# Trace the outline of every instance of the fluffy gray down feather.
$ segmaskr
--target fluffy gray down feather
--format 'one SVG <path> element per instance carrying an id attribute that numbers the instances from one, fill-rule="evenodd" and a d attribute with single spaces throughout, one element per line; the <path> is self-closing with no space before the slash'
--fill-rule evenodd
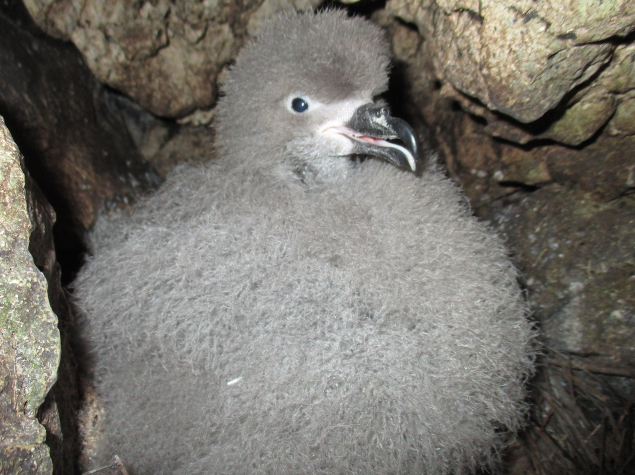
<path id="1" fill-rule="evenodd" d="M 431 166 L 419 177 L 376 159 L 357 164 L 344 157 L 325 159 L 287 108 L 276 106 L 287 93 L 328 94 L 339 101 L 365 90 L 370 98 L 387 85 L 388 47 L 380 30 L 365 20 L 348 18 L 341 12 L 284 15 L 267 25 L 260 38 L 245 49 L 231 72 L 218 113 L 219 159 L 205 166 L 182 166 L 158 191 L 127 216 L 101 220 L 93 235 L 94 251 L 75 283 L 75 300 L 85 314 L 82 331 L 92 359 L 96 388 L 106 407 L 105 437 L 96 466 L 118 453 L 135 474 L 315 474 L 464 473 L 495 462 L 506 439 L 523 423 L 525 382 L 533 364 L 533 334 L 513 268 L 499 239 L 471 215 L 458 188 Z"/>

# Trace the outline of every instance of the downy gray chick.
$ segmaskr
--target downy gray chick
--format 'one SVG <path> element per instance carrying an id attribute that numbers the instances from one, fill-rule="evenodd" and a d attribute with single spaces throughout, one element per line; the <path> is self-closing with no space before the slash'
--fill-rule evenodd
<path id="1" fill-rule="evenodd" d="M 472 217 L 459 190 L 432 165 L 418 177 L 406 169 L 415 167 L 416 145 L 411 128 L 373 100 L 388 87 L 389 46 L 380 28 L 336 10 L 319 13 L 288 14 L 275 19 L 242 52 L 229 75 L 217 113 L 219 159 L 205 166 L 183 166 L 130 216 L 101 223 L 94 235 L 94 251 L 75 283 L 76 300 L 85 313 L 84 334 L 94 360 L 95 385 L 106 407 L 105 439 L 96 467 L 118 453 L 135 474 L 314 474 L 463 473 L 495 461 L 505 440 L 523 421 L 524 382 L 533 365 L 532 331 L 516 280 L 516 274 L 499 239 Z M 350 154 L 369 154 L 382 158 L 355 162 Z"/>

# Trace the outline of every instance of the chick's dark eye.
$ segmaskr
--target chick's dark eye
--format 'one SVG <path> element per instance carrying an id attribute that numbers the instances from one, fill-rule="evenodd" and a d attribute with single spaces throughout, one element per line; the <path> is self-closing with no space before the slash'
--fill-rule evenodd
<path id="1" fill-rule="evenodd" d="M 301 113 L 307 110 L 309 106 L 306 100 L 305 100 L 301 98 L 294 98 L 291 105 L 293 110 L 296 112 Z"/>

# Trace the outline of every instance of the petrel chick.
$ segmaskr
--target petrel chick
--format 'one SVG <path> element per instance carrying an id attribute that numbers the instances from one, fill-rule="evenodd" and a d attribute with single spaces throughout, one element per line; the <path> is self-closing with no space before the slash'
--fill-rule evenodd
<path id="1" fill-rule="evenodd" d="M 388 87 L 389 47 L 382 31 L 369 22 L 338 11 L 285 14 L 268 23 L 257 40 L 245 47 L 228 76 L 216 118 L 219 158 L 204 166 L 189 165 L 179 168 L 156 194 L 138 206 L 132 215 L 101 222 L 94 234 L 94 251 L 75 283 L 75 297 L 85 316 L 83 331 L 92 358 L 96 389 L 105 406 L 104 440 L 95 459 L 96 467 L 118 454 L 134 474 L 428 474 L 463 473 L 495 463 L 504 445 L 523 421 L 525 382 L 533 363 L 533 334 L 513 268 L 499 239 L 471 215 L 460 190 L 431 164 L 415 176 L 417 145 L 411 128 L 375 99 Z M 376 157 L 362 161 L 349 158 L 358 154 Z"/>

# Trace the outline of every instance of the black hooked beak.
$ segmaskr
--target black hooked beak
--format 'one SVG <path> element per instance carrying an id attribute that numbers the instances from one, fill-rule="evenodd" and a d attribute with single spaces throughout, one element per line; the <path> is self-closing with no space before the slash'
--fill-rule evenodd
<path id="1" fill-rule="evenodd" d="M 418 147 L 416 138 L 413 130 L 408 123 L 401 119 L 392 117 L 386 108 L 370 103 L 359 107 L 342 132 L 356 143 L 352 153 L 372 155 L 380 157 L 399 167 L 408 167 L 415 172 L 418 153 Z M 387 140 L 399 139 L 403 144 L 394 143 Z"/>

